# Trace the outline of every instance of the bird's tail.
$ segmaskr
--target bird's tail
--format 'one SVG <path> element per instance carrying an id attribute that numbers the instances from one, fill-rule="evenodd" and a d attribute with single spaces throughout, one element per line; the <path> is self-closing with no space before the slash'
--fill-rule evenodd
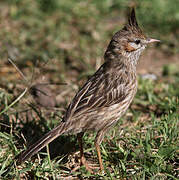
<path id="1" fill-rule="evenodd" d="M 64 133 L 66 133 L 66 124 L 67 123 L 63 122 L 61 123 L 56 127 L 46 134 L 40 139 L 35 143 L 32 145 L 26 150 L 22 152 L 19 156 L 17 160 L 17 164 L 20 164 L 28 159 L 38 152 L 48 144 L 58 137 L 59 136 L 63 134 Z"/>

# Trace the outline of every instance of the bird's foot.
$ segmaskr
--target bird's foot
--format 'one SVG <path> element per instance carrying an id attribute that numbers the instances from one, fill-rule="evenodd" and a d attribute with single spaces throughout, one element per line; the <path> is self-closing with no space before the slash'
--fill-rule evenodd
<path id="1" fill-rule="evenodd" d="M 80 166 L 84 165 L 86 169 L 87 170 L 91 173 L 94 173 L 93 169 L 95 168 L 91 166 L 89 166 L 89 164 L 87 162 L 85 157 L 83 155 L 80 159 Z"/>
<path id="2" fill-rule="evenodd" d="M 87 171 L 88 171 L 93 174 L 100 173 L 104 172 L 102 171 L 104 170 L 100 168 L 99 170 L 99 166 L 96 164 L 90 164 L 89 166 L 89 161 L 88 163 L 86 159 L 83 155 L 81 158 L 80 156 L 80 165 L 79 165 L 72 169 L 73 172 L 78 170 L 80 167 L 84 165 Z"/>

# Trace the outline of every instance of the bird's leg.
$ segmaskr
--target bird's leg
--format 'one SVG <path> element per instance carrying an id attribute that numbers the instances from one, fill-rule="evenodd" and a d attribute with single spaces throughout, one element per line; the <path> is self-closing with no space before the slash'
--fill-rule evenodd
<path id="1" fill-rule="evenodd" d="M 87 163 L 84 155 L 83 148 L 82 138 L 84 134 L 83 132 L 78 134 L 77 133 L 77 138 L 79 143 L 80 151 L 80 165 L 84 165 L 88 171 L 90 171 L 92 174 L 92 170 L 90 169 L 92 169 Z"/>
<path id="2" fill-rule="evenodd" d="M 96 142 L 95 141 L 95 145 L 98 157 L 100 168 L 101 171 L 104 169 L 101 156 L 100 147 L 98 143 Z"/>
<path id="3" fill-rule="evenodd" d="M 95 139 L 95 145 L 98 157 L 99 164 L 100 166 L 100 170 L 102 171 L 104 169 L 102 161 L 100 149 L 100 145 L 103 139 L 105 130 L 102 130 L 98 132 Z"/>
<path id="4" fill-rule="evenodd" d="M 83 149 L 82 136 L 83 138 L 84 133 L 79 133 L 78 135 L 77 133 L 78 144 L 79 142 L 80 154 L 80 165 L 84 164 L 82 162 L 84 161 L 81 159 L 85 159 Z"/>

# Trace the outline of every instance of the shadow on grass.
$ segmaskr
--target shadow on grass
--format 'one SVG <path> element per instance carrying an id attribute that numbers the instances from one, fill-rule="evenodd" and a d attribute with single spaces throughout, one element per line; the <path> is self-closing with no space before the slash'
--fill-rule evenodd
<path id="1" fill-rule="evenodd" d="M 25 149 L 21 147 L 25 144 L 26 144 L 27 148 L 38 140 L 42 137 L 53 128 L 47 121 L 40 113 L 36 111 L 37 116 L 38 120 L 35 119 L 29 115 L 29 111 L 26 112 L 26 117 L 21 118 L 17 116 L 19 115 L 16 116 L 17 120 L 19 118 L 18 122 L 9 122 L 11 121 L 9 117 L 11 117 L 4 114 L 1 118 L 1 122 L 2 124 L 6 124 L 8 126 L 1 126 L 1 132 L 10 134 L 11 128 L 10 129 L 11 125 L 16 132 L 16 129 L 18 133 L 12 133 L 17 135 L 18 136 L 15 135 L 15 137 L 16 145 L 17 149 Z M 62 157 L 64 157 L 69 154 L 75 152 L 78 148 L 76 136 L 72 135 L 61 135 L 56 139 L 49 144 L 50 154 L 51 159 L 53 159 L 57 157 L 57 156 Z M 46 152 L 46 148 L 45 147 L 39 152 Z M 68 158 L 64 158 L 63 161 L 66 162 Z M 31 158 L 34 159 L 35 155 Z M 61 120 L 59 118 L 59 124 Z M 45 155 L 39 155 L 43 157 Z M 17 158 L 19 154 L 15 157 Z"/>

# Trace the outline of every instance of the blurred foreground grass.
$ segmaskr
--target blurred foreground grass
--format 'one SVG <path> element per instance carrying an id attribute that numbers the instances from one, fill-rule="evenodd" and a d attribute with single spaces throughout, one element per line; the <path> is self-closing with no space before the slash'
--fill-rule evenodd
<path id="1" fill-rule="evenodd" d="M 121 28 L 127 19 L 127 7 L 131 5 L 131 1 L 103 0 L 99 1 L 53 0 L 39 0 L 35 1 L 29 0 L 8 0 L 0 2 L 0 74 L 1 78 L 0 87 L 0 112 L 8 110 L 0 115 L 0 176 L 6 171 L 6 167 L 12 162 L 14 157 L 24 148 L 23 144 L 27 145 L 36 140 L 46 132 L 58 124 L 63 113 L 63 109 L 68 104 L 80 85 L 89 77 L 102 62 L 102 58 L 107 44 L 111 38 L 112 34 Z M 105 171 L 104 175 L 90 175 L 83 166 L 75 172 L 71 172 L 71 169 L 76 167 L 76 160 L 79 155 L 78 147 L 75 136 L 67 137 L 61 137 L 50 145 L 50 154 L 41 152 L 42 156 L 36 156 L 20 167 L 15 166 L 2 178 L 9 179 L 13 177 L 17 179 L 53 179 L 75 178 L 80 179 L 117 179 L 121 178 L 132 179 L 179 179 L 179 173 L 179 98 L 179 72 L 176 64 L 161 66 L 162 72 L 156 81 L 139 78 L 139 88 L 133 104 L 126 115 L 120 121 L 117 127 L 111 130 L 107 135 L 101 147 Z M 136 1 L 138 21 L 146 33 L 156 38 L 160 39 L 164 42 L 153 48 L 162 53 L 169 64 L 170 59 L 168 55 L 178 57 L 178 38 L 179 16 L 177 6 L 177 0 L 154 0 L 146 1 Z M 54 112 L 31 105 L 31 100 L 28 94 L 12 107 L 8 107 L 11 102 L 19 96 L 30 81 L 33 73 L 35 80 L 41 81 L 43 75 L 49 83 L 67 82 L 68 86 L 57 86 L 51 87 L 58 98 L 58 109 Z M 87 133 L 84 138 L 84 144 L 87 160 L 93 164 L 97 163 L 95 150 L 93 144 L 95 135 Z M 27 77 L 27 82 L 20 81 L 19 75 L 7 61 L 7 57 L 11 58 Z M 35 73 L 31 70 L 36 66 Z"/>

